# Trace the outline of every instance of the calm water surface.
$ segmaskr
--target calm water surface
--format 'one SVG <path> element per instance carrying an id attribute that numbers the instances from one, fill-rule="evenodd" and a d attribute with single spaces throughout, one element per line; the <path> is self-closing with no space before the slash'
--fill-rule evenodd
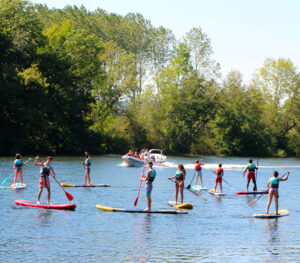
<path id="1" fill-rule="evenodd" d="M 33 166 L 33 161 L 24 169 L 23 180 L 28 186 L 26 190 L 13 191 L 9 189 L 0 189 L 0 234 L 0 262 L 256 262 L 300 262 L 300 228 L 299 187 L 300 159 L 259 159 L 258 188 L 264 189 L 268 179 L 276 168 L 282 175 L 288 168 L 291 173 L 289 180 L 280 184 L 280 196 L 279 207 L 290 210 L 290 216 L 270 220 L 252 219 L 253 213 L 261 213 L 265 211 L 267 196 L 262 196 L 253 208 L 248 203 L 255 197 L 235 196 L 234 191 L 245 191 L 246 179 L 241 176 L 248 159 L 244 158 L 228 158 L 204 157 L 205 164 L 203 173 L 205 186 L 212 188 L 214 184 L 214 177 L 212 171 L 220 161 L 224 164 L 225 178 L 233 187 L 223 183 L 224 192 L 229 195 L 218 199 L 205 192 L 201 192 L 209 200 L 205 203 L 198 197 L 185 190 L 185 201 L 195 205 L 188 215 L 138 214 L 128 214 L 103 212 L 95 208 L 96 204 L 125 208 L 132 208 L 137 195 L 142 168 L 122 168 L 120 156 L 93 157 L 91 176 L 93 183 L 111 184 L 111 188 L 65 188 L 74 198 L 73 202 L 77 205 L 76 211 L 63 211 L 47 210 L 15 206 L 14 199 L 36 200 L 38 190 L 39 168 Z M 167 200 L 174 200 L 174 184 L 166 179 L 176 173 L 176 163 L 184 163 L 187 169 L 186 186 L 194 175 L 193 169 L 195 158 L 179 157 L 169 157 L 165 166 L 156 167 L 158 174 L 154 183 L 152 195 L 154 209 L 171 209 L 167 204 Z M 55 157 L 53 164 L 59 181 L 71 184 L 82 184 L 84 176 L 84 170 L 78 157 Z M 51 185 L 52 203 L 68 203 L 66 196 L 52 178 Z M 0 182 L 12 172 L 13 158 L 0 158 Z M 137 208 L 141 209 L 146 207 L 145 191 L 143 186 Z M 42 192 L 42 200 L 46 202 L 46 192 Z M 274 202 L 270 210 L 274 212 Z M 7 185 L 13 183 L 11 178 Z"/>

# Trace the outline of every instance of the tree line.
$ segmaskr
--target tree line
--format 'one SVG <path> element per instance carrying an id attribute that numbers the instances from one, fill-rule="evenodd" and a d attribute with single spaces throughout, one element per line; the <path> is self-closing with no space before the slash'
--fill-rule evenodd
<path id="1" fill-rule="evenodd" d="M 125 153 L 130 148 L 139 149 L 145 147 L 161 148 L 168 154 L 212 154 L 234 156 L 292 156 L 300 154 L 300 101 L 299 96 L 300 74 L 290 59 L 280 58 L 266 58 L 262 66 L 255 71 L 251 80 L 245 84 L 239 71 L 232 71 L 226 77 L 220 75 L 220 65 L 214 60 L 210 39 L 200 27 L 193 28 L 181 39 L 176 39 L 171 30 L 163 27 L 155 27 L 140 14 L 132 13 L 123 16 L 100 9 L 91 12 L 82 7 L 68 6 L 63 9 L 50 9 L 46 6 L 19 0 L 3 0 L 0 4 L 0 101 L 1 108 L 0 155 L 8 155 L 16 152 L 64 155 L 81 153 L 86 150 L 95 154 L 108 153 Z"/>

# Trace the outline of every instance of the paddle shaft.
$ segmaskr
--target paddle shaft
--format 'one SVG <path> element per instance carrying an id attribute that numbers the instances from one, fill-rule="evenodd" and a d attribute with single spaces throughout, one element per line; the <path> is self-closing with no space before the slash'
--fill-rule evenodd
<path id="1" fill-rule="evenodd" d="M 208 200 L 201 195 L 201 194 L 191 190 L 191 189 L 186 188 L 188 187 L 184 187 L 185 189 L 200 197 L 202 200 L 206 201 Z M 177 184 L 177 182 L 171 179 L 169 180 L 173 182 L 176 184 Z"/>
<path id="2" fill-rule="evenodd" d="M 234 187 L 229 183 L 228 183 L 223 177 L 222 179 L 223 181 L 232 187 Z"/>
<path id="3" fill-rule="evenodd" d="M 10 177 L 14 174 L 15 174 L 15 171 L 11 173 L 7 178 L 3 180 L 1 184 L 3 185 L 6 184 L 6 183 Z M 31 159 L 30 157 L 24 164 L 24 167 Z"/>
<path id="4" fill-rule="evenodd" d="M 187 189 L 190 189 L 192 181 L 193 181 L 196 174 L 196 172 L 195 172 L 193 177 L 190 183 L 187 187 Z"/>
<path id="5" fill-rule="evenodd" d="M 139 197 L 142 184 L 142 179 L 140 180 L 140 184 L 137 197 L 134 203 L 134 206 L 137 206 L 138 201 Z M 144 173 L 146 165 L 145 163 L 144 165 L 142 175 L 141 179 L 142 178 L 143 178 L 144 177 Z"/>
<path id="6" fill-rule="evenodd" d="M 58 181 L 54 175 L 52 173 L 50 169 L 50 173 L 51 175 L 57 183 L 65 193 L 67 198 L 68 198 L 69 201 L 72 201 L 74 199 L 72 195 L 67 192 L 66 191 Z"/>

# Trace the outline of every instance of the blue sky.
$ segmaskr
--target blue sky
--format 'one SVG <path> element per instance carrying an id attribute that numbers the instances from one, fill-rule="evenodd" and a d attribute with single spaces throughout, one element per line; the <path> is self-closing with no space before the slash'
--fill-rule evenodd
<path id="1" fill-rule="evenodd" d="M 176 0 L 71 0 L 32 0 L 33 3 L 40 3 L 45 4 L 49 7 L 62 8 L 67 5 L 83 6 L 92 12 L 97 8 L 105 9 L 106 11 L 125 15 L 129 12 L 138 12 L 151 21 L 154 26 L 163 26 L 172 30 L 178 39 L 181 37 L 193 27 L 201 27 L 203 30 L 211 39 L 214 52 L 214 57 L 221 65 L 223 77 L 232 69 L 238 69 L 243 75 L 246 81 L 250 80 L 252 74 L 257 68 L 261 67 L 265 58 L 270 57 L 277 59 L 279 57 L 290 58 L 299 70 L 300 60 L 300 36 L 299 32 L 300 20 L 300 1 L 296 0 Z"/>

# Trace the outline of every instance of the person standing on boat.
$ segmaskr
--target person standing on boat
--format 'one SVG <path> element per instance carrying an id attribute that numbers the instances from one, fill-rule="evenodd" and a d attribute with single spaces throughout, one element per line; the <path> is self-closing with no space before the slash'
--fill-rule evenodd
<path id="1" fill-rule="evenodd" d="M 147 207 L 148 208 L 144 210 L 146 211 L 151 211 L 151 201 L 152 203 L 151 197 L 151 193 L 153 188 L 152 184 L 156 176 L 156 171 L 151 167 L 153 167 L 153 163 L 152 162 L 148 162 L 148 166 L 149 170 L 147 171 L 146 176 L 140 179 L 146 182 L 145 188 L 146 192 Z"/>
<path id="2" fill-rule="evenodd" d="M 220 190 L 221 194 L 222 192 L 222 178 L 224 175 L 224 171 L 222 167 L 222 164 L 220 164 L 219 163 L 218 168 L 213 171 L 216 176 L 215 183 L 214 192 L 218 191 L 215 189 L 217 189 L 217 185 L 219 182 Z"/>
<path id="3" fill-rule="evenodd" d="M 16 185 L 18 174 L 20 178 L 20 180 L 21 185 L 23 185 L 22 172 L 22 168 L 24 165 L 23 160 L 21 158 L 21 154 L 17 153 L 16 156 L 16 158 L 14 162 L 14 172 L 15 170 L 14 184 L 12 185 Z"/>
<path id="4" fill-rule="evenodd" d="M 201 186 L 203 187 L 202 173 L 201 169 L 202 170 L 201 166 L 204 165 L 203 159 L 201 159 L 201 164 L 197 159 L 195 167 L 196 180 L 195 181 L 195 186 L 196 186 L 198 181 L 198 177 L 200 178 Z"/>
<path id="5" fill-rule="evenodd" d="M 150 159 L 150 154 L 148 149 L 147 147 L 144 153 L 144 159 L 145 161 L 149 161 Z"/>
<path id="6" fill-rule="evenodd" d="M 90 167 L 92 163 L 91 157 L 88 152 L 85 152 L 85 160 L 86 161 L 82 162 L 85 168 L 85 174 L 84 185 L 86 185 L 86 181 L 88 180 L 88 185 L 92 185 L 92 183 L 90 177 Z"/>
<path id="7" fill-rule="evenodd" d="M 284 178 L 278 178 L 278 172 L 276 171 L 273 172 L 273 177 L 269 178 L 267 185 L 267 186 L 269 190 L 268 203 L 267 202 L 266 214 L 270 213 L 269 212 L 269 208 L 272 201 L 274 195 L 275 203 L 276 216 L 277 214 L 278 216 L 278 205 L 279 191 L 278 193 L 279 186 L 279 182 L 281 181 L 285 181 L 288 179 L 289 175 L 289 171 L 286 172 L 286 177 Z"/>
<path id="8" fill-rule="evenodd" d="M 37 166 L 41 166 L 40 170 L 39 189 L 37 201 L 37 204 L 40 204 L 40 199 L 43 188 L 46 188 L 48 192 L 47 199 L 47 204 L 50 205 L 50 198 L 51 194 L 50 189 L 50 184 L 49 175 L 52 171 L 52 173 L 54 177 L 56 176 L 53 168 L 51 164 L 52 162 L 52 157 L 50 156 L 48 156 L 45 163 L 43 163 L 39 157 L 38 155 L 35 159 L 34 165 Z"/>
<path id="9" fill-rule="evenodd" d="M 247 187 L 246 192 L 248 192 L 248 189 L 251 178 L 252 180 L 252 181 L 254 185 L 253 189 L 255 193 L 257 190 L 256 180 L 255 177 L 255 170 L 259 169 L 254 165 L 256 164 L 253 164 L 253 160 L 250 159 L 248 164 L 246 168 L 243 173 L 243 177 L 244 177 L 247 170 L 248 170 L 247 179 Z"/>
<path id="10" fill-rule="evenodd" d="M 186 175 L 186 172 L 184 167 L 183 164 L 178 164 L 178 169 L 176 173 L 173 177 L 169 177 L 168 179 L 170 180 L 172 179 L 176 179 L 175 188 L 175 205 L 177 205 L 178 201 L 178 192 L 180 188 L 181 198 L 181 203 L 183 203 L 183 199 L 184 197 L 183 193 L 184 187 L 184 183 Z"/>

